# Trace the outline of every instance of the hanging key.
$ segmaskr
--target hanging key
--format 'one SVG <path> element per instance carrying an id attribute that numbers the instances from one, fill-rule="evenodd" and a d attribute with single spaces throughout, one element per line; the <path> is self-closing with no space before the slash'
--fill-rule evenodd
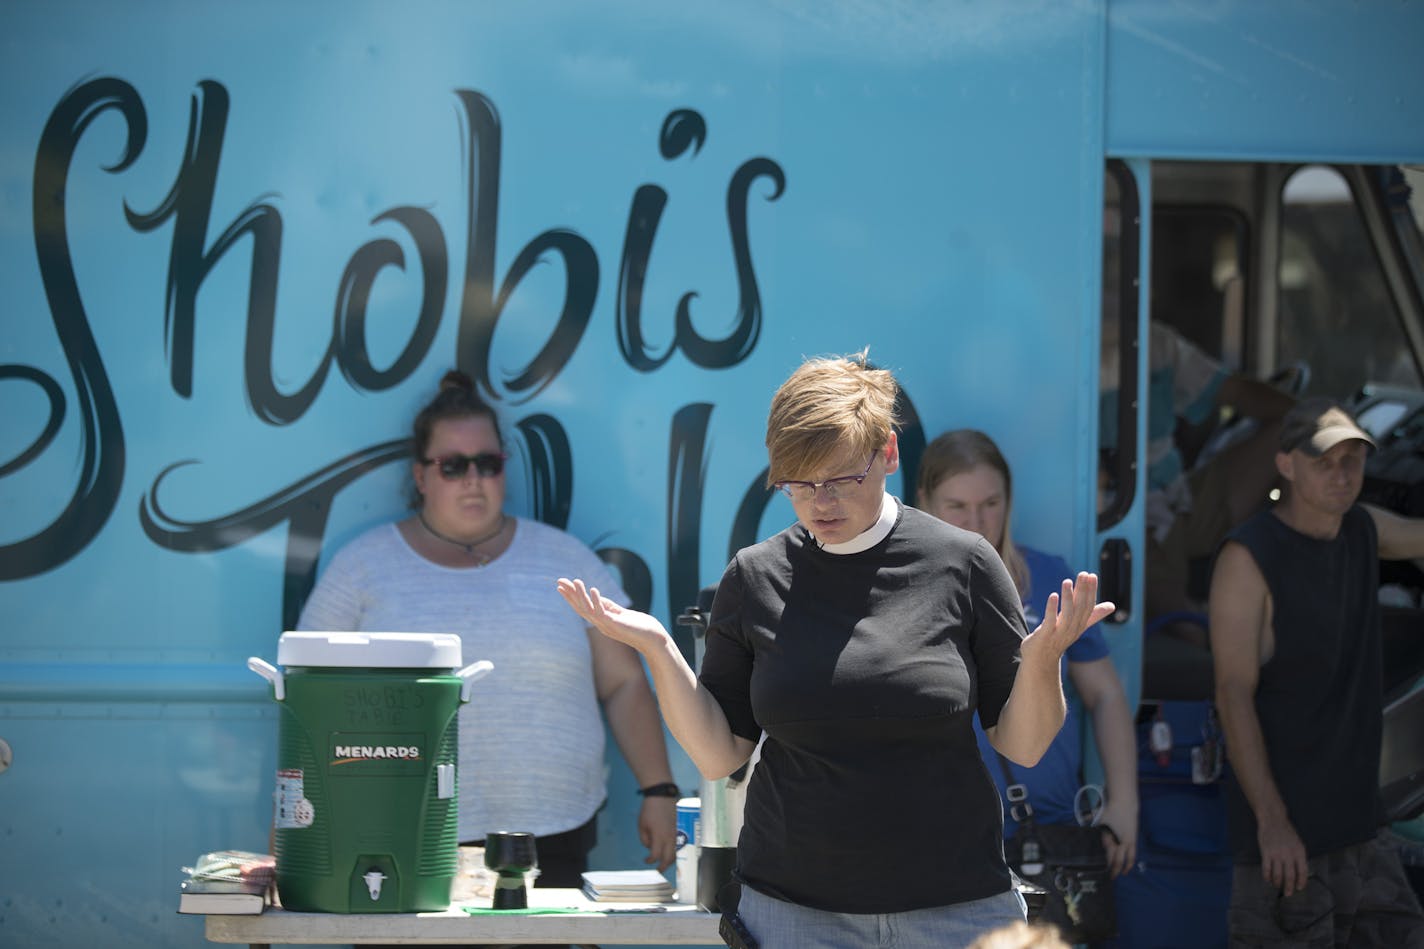
<path id="1" fill-rule="evenodd" d="M 1069 919 L 1075 926 L 1081 924 L 1081 900 L 1082 894 L 1074 879 L 1069 877 L 1065 883 L 1060 883 L 1058 887 L 1064 898 L 1064 903 Z"/>

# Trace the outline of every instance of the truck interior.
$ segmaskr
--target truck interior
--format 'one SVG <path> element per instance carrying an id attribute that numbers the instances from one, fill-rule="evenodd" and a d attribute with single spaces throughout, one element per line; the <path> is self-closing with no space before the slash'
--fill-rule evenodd
<path id="1" fill-rule="evenodd" d="M 1331 395 L 1351 409 L 1379 445 L 1368 460 L 1362 500 L 1407 516 L 1424 516 L 1424 311 L 1424 263 L 1419 232 L 1424 224 L 1424 169 L 1383 165 L 1304 165 L 1281 163 L 1163 161 L 1133 165 L 1111 161 L 1105 175 L 1104 337 L 1118 339 L 1118 365 L 1131 367 L 1135 358 L 1138 282 L 1149 280 L 1150 320 L 1166 324 L 1231 371 L 1268 381 L 1294 396 Z M 1385 732 L 1381 785 L 1392 820 L 1409 819 L 1424 809 L 1424 561 L 1381 563 L 1380 596 L 1384 616 Z M 1142 715 L 1162 702 L 1212 700 L 1211 656 L 1205 641 L 1205 615 L 1143 616 Z M 1252 423 L 1223 406 L 1198 426 L 1179 422 L 1175 438 L 1188 471 L 1250 432 Z M 1107 496 L 1100 503 L 1100 529 L 1109 529 L 1131 507 L 1134 478 L 1130 439 L 1102 457 Z M 1212 559 L 1193 559 L 1186 592 L 1193 601 L 1206 602 Z M 1138 261 L 1137 244 L 1142 226 L 1151 227 L 1146 261 Z M 1121 407 L 1118 427 L 1130 433 L 1130 406 Z M 1133 392 L 1133 377 L 1104 379 Z M 1150 215 L 1141 213 L 1138 195 L 1150 194 Z M 1105 375 L 1118 372 L 1105 357 Z"/>

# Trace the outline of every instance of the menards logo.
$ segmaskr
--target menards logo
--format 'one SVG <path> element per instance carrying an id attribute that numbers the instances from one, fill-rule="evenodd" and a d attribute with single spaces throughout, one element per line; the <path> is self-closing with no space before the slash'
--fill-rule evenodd
<path id="1" fill-rule="evenodd" d="M 384 760 L 417 761 L 421 760 L 421 749 L 415 745 L 338 745 L 334 746 L 331 764 L 336 765 L 371 760 Z"/>

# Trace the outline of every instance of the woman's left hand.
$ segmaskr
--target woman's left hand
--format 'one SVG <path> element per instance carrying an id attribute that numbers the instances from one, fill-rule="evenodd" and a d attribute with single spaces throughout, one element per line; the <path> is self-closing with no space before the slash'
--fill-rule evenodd
<path id="1" fill-rule="evenodd" d="M 1110 875 L 1115 878 L 1131 870 L 1136 861 L 1138 819 L 1136 802 L 1115 804 L 1110 800 L 1105 806 L 1099 825 L 1103 829 L 1104 843 Z"/>
<path id="2" fill-rule="evenodd" d="M 676 855 L 676 798 L 662 796 L 644 796 L 638 819 L 639 840 L 649 849 L 644 863 L 655 864 L 660 873 L 674 862 Z"/>
<path id="3" fill-rule="evenodd" d="M 1082 634 L 1088 627 L 1112 614 L 1116 608 L 1112 602 L 1096 602 L 1098 578 L 1094 573 L 1080 572 L 1075 580 L 1063 579 L 1060 593 L 1049 594 L 1041 622 L 1022 643 L 1021 653 L 1026 661 L 1033 655 L 1042 655 L 1056 665 L 1059 658 Z"/>

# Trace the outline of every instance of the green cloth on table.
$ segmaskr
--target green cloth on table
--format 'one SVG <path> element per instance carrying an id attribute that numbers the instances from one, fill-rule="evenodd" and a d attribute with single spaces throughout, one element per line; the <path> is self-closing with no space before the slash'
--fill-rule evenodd
<path id="1" fill-rule="evenodd" d="M 469 915 L 489 915 L 493 916 L 516 915 L 588 914 L 652 914 L 666 911 L 666 907 L 657 905 L 649 906 L 610 906 L 605 908 L 575 907 L 537 907 L 518 909 L 498 909 L 465 905 L 460 908 Z"/>
<path id="2" fill-rule="evenodd" d="M 466 913 L 472 915 L 535 915 L 589 913 L 591 910 L 575 907 L 540 907 L 505 909 L 497 909 L 486 907 L 464 906 L 460 908 Z"/>

